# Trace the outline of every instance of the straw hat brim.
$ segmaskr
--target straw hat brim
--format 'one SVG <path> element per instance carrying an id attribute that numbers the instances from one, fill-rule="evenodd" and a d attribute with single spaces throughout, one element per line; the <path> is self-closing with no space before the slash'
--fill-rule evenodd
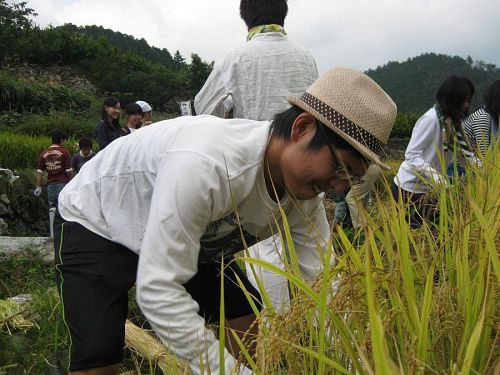
<path id="1" fill-rule="evenodd" d="M 380 167 L 385 170 L 389 170 L 392 168 L 380 160 L 380 156 L 370 150 L 370 149 L 341 130 L 334 124 L 329 120 L 309 105 L 299 98 L 294 96 L 288 96 L 287 100 L 292 104 L 297 106 L 305 111 L 310 114 L 346 141 L 354 148 L 359 152 L 367 159 L 372 162 L 376 164 Z"/>

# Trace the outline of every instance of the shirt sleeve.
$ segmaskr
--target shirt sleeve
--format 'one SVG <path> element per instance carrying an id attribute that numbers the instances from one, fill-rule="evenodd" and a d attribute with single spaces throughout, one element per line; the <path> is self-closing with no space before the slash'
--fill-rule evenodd
<path id="1" fill-rule="evenodd" d="M 64 158 L 63 162 L 66 172 L 70 172 L 72 169 L 72 162 L 71 164 L 72 157 L 69 151 L 65 150 L 63 154 Z"/>
<path id="2" fill-rule="evenodd" d="M 147 227 L 140 253 L 137 277 L 137 301 L 144 314 L 163 343 L 181 358 L 188 360 L 193 373 L 200 374 L 200 359 L 203 359 L 205 368 L 209 367 L 212 374 L 219 374 L 222 365 L 229 374 L 236 361 L 225 348 L 225 364 L 219 364 L 220 344 L 211 330 L 207 329 L 203 318 L 198 315 L 199 306 L 183 286 L 197 271 L 197 267 L 201 236 L 214 216 L 220 215 L 226 202 L 220 202 L 230 196 L 227 185 L 222 172 L 218 172 L 212 163 L 200 157 L 193 157 L 190 162 L 186 162 L 186 157 L 178 158 L 170 154 L 160 165 L 155 184 Z"/>
<path id="3" fill-rule="evenodd" d="M 230 57 L 227 57 L 221 64 L 216 65 L 202 88 L 195 97 L 194 106 L 197 115 L 210 114 L 223 118 L 225 111 L 228 111 L 232 108 L 225 108 L 224 104 L 226 100 L 231 94 L 230 81 L 233 74 L 232 65 L 230 62 Z"/>
<path id="4" fill-rule="evenodd" d="M 43 157 L 44 151 L 39 157 L 37 167 L 37 172 L 43 173 L 43 172 L 46 168 L 45 162 L 45 158 Z"/>

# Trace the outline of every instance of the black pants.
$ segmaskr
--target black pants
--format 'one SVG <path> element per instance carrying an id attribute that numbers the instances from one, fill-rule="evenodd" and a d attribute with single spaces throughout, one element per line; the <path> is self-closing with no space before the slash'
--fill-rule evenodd
<path id="1" fill-rule="evenodd" d="M 66 222 L 56 213 L 54 228 L 54 237 L 57 283 L 64 310 L 63 316 L 69 331 L 71 341 L 70 356 L 70 370 L 74 371 L 105 366 L 122 362 L 125 331 L 124 327 L 128 311 L 128 292 L 135 283 L 138 260 L 138 255 L 124 246 L 103 238 L 75 222 Z M 216 263 L 199 265 L 197 274 L 183 286 L 200 306 L 199 314 L 211 323 L 219 321 L 220 305 L 220 287 L 221 265 Z M 231 319 L 251 314 L 252 310 L 243 292 L 237 283 L 235 274 L 241 279 L 247 289 L 256 299 L 257 305 L 260 305 L 260 295 L 253 287 L 237 264 L 233 262 L 224 268 L 225 318 Z"/>

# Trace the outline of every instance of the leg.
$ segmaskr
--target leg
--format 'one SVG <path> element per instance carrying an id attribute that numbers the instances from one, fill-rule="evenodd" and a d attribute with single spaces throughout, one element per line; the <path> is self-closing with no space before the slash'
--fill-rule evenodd
<path id="1" fill-rule="evenodd" d="M 255 320 L 255 315 L 247 299 L 245 294 L 238 284 L 236 274 L 250 295 L 255 296 L 254 302 L 259 309 L 261 305 L 259 293 L 251 284 L 244 273 L 235 262 L 231 262 L 224 267 L 223 274 L 221 271 L 221 266 L 219 263 L 207 264 L 202 264 L 198 266 L 198 273 L 184 285 L 187 291 L 198 304 L 200 308 L 199 314 L 209 323 L 218 323 L 220 314 L 221 282 L 221 276 L 224 275 L 224 297 L 226 325 L 226 347 L 230 353 L 237 358 L 240 354 L 240 348 L 229 329 L 234 329 L 245 345 L 246 351 L 247 349 L 252 356 L 256 350 L 253 341 L 256 336 L 258 328 L 256 324 L 252 325 Z"/>
<path id="2" fill-rule="evenodd" d="M 64 222 L 57 213 L 55 220 L 56 277 L 64 313 L 64 322 L 68 329 L 71 341 L 69 369 L 74 374 L 114 374 L 122 360 L 125 330 L 124 325 L 128 310 L 128 291 L 135 281 L 137 262 L 137 255 L 122 246 L 107 240 L 91 232 L 77 223 Z"/>
<path id="3" fill-rule="evenodd" d="M 256 317 L 254 314 L 250 314 L 244 316 L 228 320 L 227 323 L 228 327 L 234 330 L 245 345 L 246 349 L 253 358 L 255 357 L 256 342 L 255 339 L 258 333 L 258 325 L 254 324 Z M 226 331 L 226 347 L 235 358 L 239 358 L 241 351 L 238 344 L 230 331 Z"/>

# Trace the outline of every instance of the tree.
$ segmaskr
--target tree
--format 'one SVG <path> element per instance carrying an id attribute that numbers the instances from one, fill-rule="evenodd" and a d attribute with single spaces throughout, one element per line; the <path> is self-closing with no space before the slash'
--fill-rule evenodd
<path id="1" fill-rule="evenodd" d="M 174 68 L 176 69 L 180 69 L 184 67 L 186 65 L 184 57 L 180 54 L 179 50 L 176 50 L 176 51 L 173 58 L 174 62 Z"/>
<path id="2" fill-rule="evenodd" d="M 0 0 L 0 62 L 3 62 L 7 58 L 13 58 L 23 54 L 22 48 L 21 48 L 24 37 L 36 28 L 33 23 L 28 17 L 37 15 L 33 9 L 27 7 L 27 2 L 22 2 L 9 4 L 6 0 Z"/>
<path id="3" fill-rule="evenodd" d="M 190 80 L 190 85 L 194 92 L 196 93 L 201 89 L 213 68 L 213 62 L 209 64 L 202 61 L 202 60 L 197 54 L 193 53 L 191 56 L 191 63 L 188 68 Z"/>

